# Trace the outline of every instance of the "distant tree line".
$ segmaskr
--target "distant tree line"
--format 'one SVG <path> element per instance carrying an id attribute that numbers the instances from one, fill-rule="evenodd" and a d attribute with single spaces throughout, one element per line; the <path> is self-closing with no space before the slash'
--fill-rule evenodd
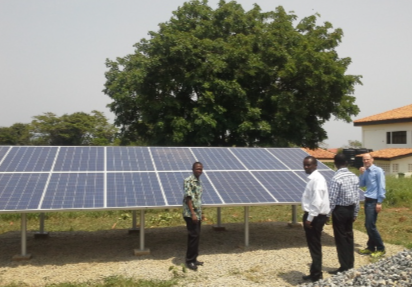
<path id="1" fill-rule="evenodd" d="M 21 123 L 16 123 L 8 127 L 0 127 L 0 145 L 50 145 L 54 146 L 58 145 L 65 146 L 102 146 L 115 144 L 117 132 L 117 128 L 113 125 L 109 123 L 107 119 L 102 112 L 93 110 L 90 114 L 82 112 L 78 112 L 71 114 L 65 114 L 59 118 L 56 114 L 50 112 L 35 116 L 33 121 L 27 124 Z"/>

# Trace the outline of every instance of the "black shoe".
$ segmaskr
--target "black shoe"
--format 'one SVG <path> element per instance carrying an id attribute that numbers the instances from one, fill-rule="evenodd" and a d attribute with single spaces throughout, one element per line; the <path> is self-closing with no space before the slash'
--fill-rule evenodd
<path id="1" fill-rule="evenodd" d="M 332 271 L 328 271 L 329 274 L 334 275 L 338 274 L 339 273 L 345 272 L 347 270 L 340 269 L 339 267 L 339 269 Z"/>
<path id="2" fill-rule="evenodd" d="M 309 280 L 313 282 L 315 282 L 321 279 L 323 279 L 323 275 L 322 274 L 317 276 L 307 275 L 302 277 L 303 280 Z"/>
<path id="3" fill-rule="evenodd" d="M 196 260 L 195 265 L 199 266 L 203 266 L 204 264 L 204 262 L 198 261 L 197 262 Z"/>
<path id="4" fill-rule="evenodd" d="M 197 271 L 197 267 L 198 268 L 196 264 L 192 262 L 188 263 L 186 263 L 186 267 L 194 271 Z"/>

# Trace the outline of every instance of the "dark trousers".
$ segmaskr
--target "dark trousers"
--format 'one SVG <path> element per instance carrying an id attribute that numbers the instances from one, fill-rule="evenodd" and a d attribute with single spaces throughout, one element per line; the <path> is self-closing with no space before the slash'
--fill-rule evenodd
<path id="1" fill-rule="evenodd" d="M 376 225 L 378 214 L 376 211 L 377 200 L 373 199 L 365 198 L 364 210 L 365 214 L 365 226 L 369 238 L 367 244 L 367 248 L 373 252 L 377 250 L 380 251 L 386 250 L 381 237 Z"/>
<path id="2" fill-rule="evenodd" d="M 332 213 L 333 227 L 334 234 L 340 268 L 338 269 L 341 271 L 345 271 L 350 269 L 354 267 L 354 245 L 353 224 L 355 204 L 350 206 L 336 206 Z"/>
<path id="3" fill-rule="evenodd" d="M 188 232 L 188 240 L 186 256 L 186 263 L 195 263 L 197 259 L 199 246 L 200 238 L 201 224 L 201 220 L 197 221 L 197 223 L 194 223 L 192 219 L 189 217 L 184 217 L 186 224 Z"/>
<path id="4" fill-rule="evenodd" d="M 310 269 L 310 276 L 314 279 L 319 279 L 322 275 L 322 255 L 321 236 L 323 228 L 327 218 L 326 215 L 319 215 L 314 218 L 311 224 L 312 228 L 307 228 L 304 223 L 307 220 L 308 214 L 306 211 L 303 216 L 303 224 L 307 242 L 310 253 L 312 259 L 312 263 Z"/>

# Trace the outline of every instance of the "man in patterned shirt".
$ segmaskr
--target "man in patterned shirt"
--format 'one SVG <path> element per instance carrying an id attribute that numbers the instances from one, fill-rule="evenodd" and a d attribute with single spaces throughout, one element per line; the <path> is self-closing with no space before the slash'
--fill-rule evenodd
<path id="1" fill-rule="evenodd" d="M 188 233 L 188 243 L 186 255 L 186 266 L 190 269 L 196 271 L 199 265 L 203 265 L 203 262 L 197 261 L 199 242 L 200 238 L 201 222 L 203 218 L 202 209 L 202 183 L 199 178 L 203 171 L 203 165 L 199 162 L 195 162 L 192 167 L 193 174 L 184 180 L 183 214 L 184 219 L 186 222 Z"/>
<path id="2" fill-rule="evenodd" d="M 338 270 L 328 272 L 331 274 L 336 274 L 339 272 L 343 272 L 354 267 L 354 247 L 353 224 L 357 217 L 359 210 L 359 178 L 353 173 L 348 170 L 346 158 L 343 154 L 337 154 L 334 158 L 334 163 L 337 169 L 338 169 L 332 179 L 329 186 L 329 198 L 333 224 L 333 228 L 335 240 L 340 266 Z"/>

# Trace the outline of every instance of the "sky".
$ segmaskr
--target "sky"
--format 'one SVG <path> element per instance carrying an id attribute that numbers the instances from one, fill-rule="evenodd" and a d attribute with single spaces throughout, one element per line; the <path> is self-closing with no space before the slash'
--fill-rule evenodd
<path id="1" fill-rule="evenodd" d="M 89 113 L 93 110 L 102 111 L 111 123 L 115 117 L 106 106 L 112 100 L 103 93 L 107 58 L 112 60 L 134 53 L 133 45 L 148 36 L 148 31 L 158 31 L 158 24 L 169 21 L 173 12 L 186 1 L 182 0 L 38 0 L 0 0 L 0 127 L 10 126 L 16 123 L 30 123 L 34 117 L 50 111 L 58 116 L 77 112 Z M 356 104 L 361 111 L 352 121 L 407 105 L 412 104 L 412 35 L 411 0 L 388 1 L 384 0 L 341 1 L 321 0 L 237 0 L 247 12 L 256 3 L 264 12 L 273 11 L 280 5 L 288 12 L 293 12 L 299 19 L 319 13 L 321 23 L 328 21 L 336 28 L 341 28 L 345 34 L 337 50 L 339 58 L 350 57 L 352 61 L 346 74 L 361 75 L 363 84 L 355 87 Z M 361 127 L 354 127 L 352 123 L 332 120 L 323 125 L 329 136 L 323 147 L 333 148 L 342 147 L 355 140 L 361 141 Z M 209 5 L 215 9 L 219 0 L 209 0 Z"/>

